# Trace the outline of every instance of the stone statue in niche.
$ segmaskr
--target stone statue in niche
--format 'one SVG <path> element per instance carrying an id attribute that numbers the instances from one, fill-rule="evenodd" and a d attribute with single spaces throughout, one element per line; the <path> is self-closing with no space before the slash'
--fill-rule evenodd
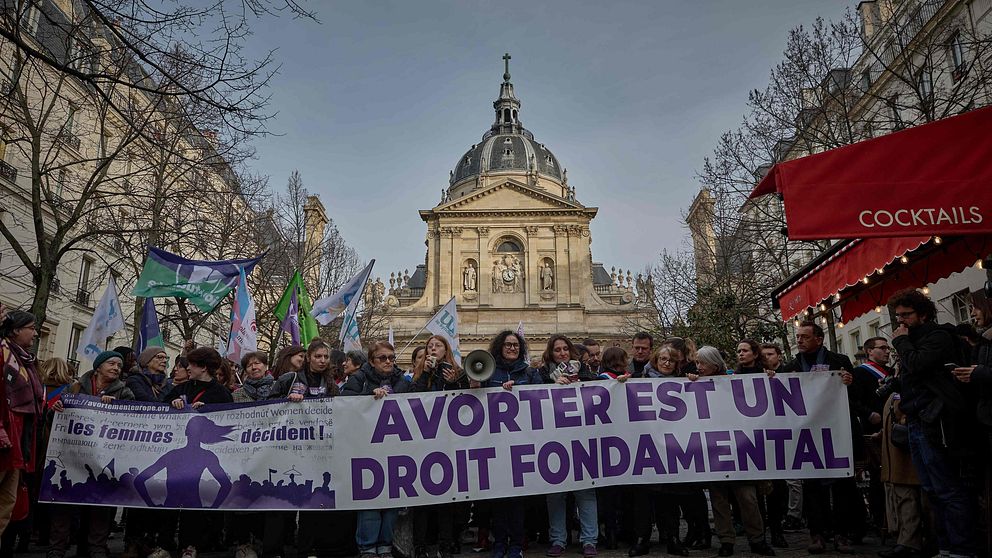
<path id="1" fill-rule="evenodd" d="M 478 289 L 478 276 L 477 271 L 472 261 L 469 261 L 463 272 L 463 287 L 465 292 L 476 292 Z"/>
<path id="2" fill-rule="evenodd" d="M 546 260 L 544 265 L 541 269 L 540 273 L 541 285 L 543 291 L 550 291 L 554 290 L 554 273 L 550 262 Z"/>

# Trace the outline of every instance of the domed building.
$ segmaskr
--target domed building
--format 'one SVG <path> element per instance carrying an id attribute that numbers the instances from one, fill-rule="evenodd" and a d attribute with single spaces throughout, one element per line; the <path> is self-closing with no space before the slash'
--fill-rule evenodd
<path id="1" fill-rule="evenodd" d="M 496 119 L 490 129 L 460 157 L 437 206 L 419 212 L 427 225 L 426 258 L 410 276 L 409 271 L 391 274 L 388 288 L 382 283 L 390 323 L 401 348 L 452 295 L 457 301 L 461 352 L 487 346 L 490 339 L 502 329 L 515 329 L 521 320 L 535 356 L 551 334 L 563 333 L 578 341 L 589 336 L 606 343 L 615 340 L 628 341 L 630 327 L 645 310 L 638 300 L 638 290 L 647 302 L 650 285 L 628 272 L 607 269 L 592 260 L 590 223 L 599 210 L 580 203 L 558 158 L 520 123 L 521 104 L 510 81 L 509 55 L 504 55 L 505 69 L 498 99 L 493 104 Z"/>

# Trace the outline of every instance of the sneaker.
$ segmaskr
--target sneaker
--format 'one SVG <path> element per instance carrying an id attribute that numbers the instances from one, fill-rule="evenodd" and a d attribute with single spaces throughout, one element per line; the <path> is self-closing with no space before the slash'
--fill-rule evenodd
<path id="1" fill-rule="evenodd" d="M 180 558 L 197 558 L 197 549 L 192 546 L 187 546 L 183 551 Z"/>
<path id="2" fill-rule="evenodd" d="M 564 554 L 564 549 L 561 545 L 555 544 L 550 547 L 546 552 L 546 556 L 550 558 L 559 558 Z"/>
<path id="3" fill-rule="evenodd" d="M 592 558 L 598 555 L 597 548 L 595 544 L 587 543 L 583 545 L 582 554 L 584 558 Z"/>
<path id="4" fill-rule="evenodd" d="M 161 547 L 156 547 L 148 554 L 147 558 L 171 558 L 171 554 L 167 551 Z"/>
<path id="5" fill-rule="evenodd" d="M 238 546 L 235 552 L 235 558 L 258 558 L 257 554 L 251 544 L 243 544 Z"/>

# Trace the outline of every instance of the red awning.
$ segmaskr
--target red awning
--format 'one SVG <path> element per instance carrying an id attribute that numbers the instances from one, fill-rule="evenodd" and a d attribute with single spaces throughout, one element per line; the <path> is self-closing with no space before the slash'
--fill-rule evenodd
<path id="1" fill-rule="evenodd" d="M 792 285 L 788 286 L 778 298 L 779 306 L 784 320 L 789 320 L 835 295 L 847 287 L 855 285 L 904 254 L 921 246 L 930 240 L 929 236 L 919 237 L 881 238 L 865 239 L 852 242 L 826 259 L 807 273 L 795 279 Z"/>
<path id="2" fill-rule="evenodd" d="M 957 116 L 775 165 L 752 192 L 750 198 L 779 191 L 783 196 L 789 239 L 801 240 L 936 235 L 992 234 L 992 107 L 985 107 Z"/>
<path id="3" fill-rule="evenodd" d="M 889 268 L 885 275 L 878 277 L 872 277 L 868 285 L 862 285 L 857 289 L 852 288 L 841 292 L 841 320 L 847 322 L 880 306 L 884 307 L 887 301 L 896 291 L 906 288 L 919 288 L 961 271 L 974 264 L 977 260 L 986 258 L 992 250 L 992 236 L 966 236 L 968 237 L 945 238 L 940 245 L 932 245 L 931 249 L 915 257 L 911 254 L 906 265 L 897 265 Z"/>

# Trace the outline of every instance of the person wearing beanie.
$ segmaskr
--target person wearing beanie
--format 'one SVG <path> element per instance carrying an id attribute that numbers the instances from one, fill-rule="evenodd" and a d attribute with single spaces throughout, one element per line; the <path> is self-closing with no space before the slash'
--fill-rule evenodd
<path id="1" fill-rule="evenodd" d="M 125 381 L 126 385 L 133 393 L 136 401 L 160 402 L 166 377 L 166 371 L 168 363 L 168 356 L 163 347 L 157 346 L 149 346 L 138 355 L 137 360 L 139 372 L 128 375 Z"/>

